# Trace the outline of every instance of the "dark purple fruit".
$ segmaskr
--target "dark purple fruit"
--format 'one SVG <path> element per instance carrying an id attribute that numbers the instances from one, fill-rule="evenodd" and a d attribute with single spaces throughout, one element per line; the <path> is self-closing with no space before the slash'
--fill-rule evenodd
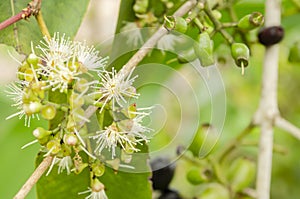
<path id="1" fill-rule="evenodd" d="M 258 34 L 258 38 L 260 43 L 266 46 L 270 46 L 278 43 L 283 39 L 284 35 L 284 31 L 283 27 L 279 26 L 273 26 L 269 27 L 265 27 L 260 30 Z"/>
<path id="2" fill-rule="evenodd" d="M 152 160 L 150 163 L 152 171 L 152 175 L 153 189 L 156 190 L 164 190 L 168 189 L 168 187 L 174 175 L 175 167 L 175 165 L 170 163 L 169 159 L 160 157 L 157 158 Z"/>
<path id="3" fill-rule="evenodd" d="M 177 191 L 168 189 L 166 191 L 165 189 L 159 198 L 160 199 L 182 199 Z"/>

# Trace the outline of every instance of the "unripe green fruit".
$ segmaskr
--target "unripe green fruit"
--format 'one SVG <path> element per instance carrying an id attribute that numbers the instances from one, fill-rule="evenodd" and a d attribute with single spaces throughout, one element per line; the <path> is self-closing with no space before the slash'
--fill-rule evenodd
<path id="1" fill-rule="evenodd" d="M 55 107 L 52 105 L 47 104 L 49 105 L 44 105 L 41 110 L 41 115 L 43 118 L 47 120 L 51 120 L 56 116 L 56 112 L 57 112 Z"/>
<path id="2" fill-rule="evenodd" d="M 222 17 L 222 13 L 221 12 L 217 10 L 213 10 L 212 13 L 217 20 L 220 20 Z"/>
<path id="3" fill-rule="evenodd" d="M 181 33 L 185 33 L 187 30 L 187 23 L 185 19 L 181 17 L 173 16 L 167 16 L 166 18 L 165 16 L 165 21 L 164 25 L 166 29 L 170 31 L 173 30 L 174 30 Z"/>
<path id="4" fill-rule="evenodd" d="M 199 157 L 202 158 L 212 153 L 214 147 L 217 142 L 218 138 L 218 134 L 214 127 L 209 124 L 203 124 L 198 130 L 195 135 L 191 144 L 188 149 L 192 152 L 195 157 Z"/>
<path id="5" fill-rule="evenodd" d="M 148 4 L 149 6 L 149 1 L 147 0 L 136 0 L 135 5 L 134 3 L 133 9 L 135 13 L 142 14 L 147 12 Z"/>
<path id="6" fill-rule="evenodd" d="M 225 187 L 220 184 L 216 183 L 210 183 L 212 184 L 208 184 L 208 185 L 200 195 L 199 198 L 204 199 L 230 199 L 230 195 L 229 191 Z"/>
<path id="7" fill-rule="evenodd" d="M 209 34 L 206 32 L 204 32 L 200 34 L 198 38 L 198 42 L 195 43 L 194 46 L 195 53 L 199 60 L 202 66 L 207 67 L 205 66 L 210 66 L 214 64 L 213 49 L 213 42 L 210 38 Z"/>
<path id="8" fill-rule="evenodd" d="M 295 63 L 300 62 L 300 43 L 298 42 L 296 42 L 290 49 L 288 59 L 290 62 Z"/>
<path id="9" fill-rule="evenodd" d="M 247 15 L 240 19 L 238 23 L 238 26 L 240 29 L 248 31 L 263 25 L 264 21 L 264 17 L 261 13 L 257 12 L 253 12 L 253 13 Z"/>
<path id="10" fill-rule="evenodd" d="M 191 48 L 187 50 L 180 53 L 179 54 L 177 58 L 178 62 L 181 63 L 187 63 L 195 60 L 197 57 L 195 53 L 194 48 Z"/>
<path id="11" fill-rule="evenodd" d="M 229 169 L 227 176 L 229 183 L 230 181 L 231 186 L 234 191 L 240 191 L 249 186 L 250 186 L 253 181 L 255 177 L 256 170 L 256 166 L 255 163 L 248 159 L 244 158 L 239 158 L 235 160 L 234 160 Z"/>
<path id="12" fill-rule="evenodd" d="M 246 44 L 240 43 L 235 43 L 231 45 L 231 52 L 232 56 L 235 61 L 235 62 L 238 67 L 242 67 L 242 75 L 244 72 L 244 67 L 247 67 L 249 63 L 250 51 Z"/>
<path id="13" fill-rule="evenodd" d="M 190 169 L 187 174 L 186 177 L 189 182 L 194 185 L 198 185 L 202 183 L 207 180 L 207 177 L 203 174 L 202 169 L 203 168 L 199 168 L 193 167 L 195 168 Z"/>

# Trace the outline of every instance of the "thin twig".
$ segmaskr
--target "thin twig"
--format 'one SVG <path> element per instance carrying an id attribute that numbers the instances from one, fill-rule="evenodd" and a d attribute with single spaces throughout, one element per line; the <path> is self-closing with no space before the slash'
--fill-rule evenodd
<path id="1" fill-rule="evenodd" d="M 277 117 L 275 120 L 275 126 L 283 130 L 284 130 L 296 138 L 300 140 L 300 129 L 285 119 L 281 117 Z"/>
<path id="2" fill-rule="evenodd" d="M 51 37 L 51 36 L 46 25 L 42 15 L 42 11 L 39 11 L 35 16 L 36 19 L 38 23 L 40 30 L 44 36 L 46 36 L 49 40 Z"/>
<path id="3" fill-rule="evenodd" d="M 47 156 L 40 164 L 35 170 L 28 180 L 25 183 L 19 191 L 14 197 L 14 199 L 24 199 L 29 192 L 32 188 L 37 182 L 47 169 L 50 165 L 52 161 L 53 157 L 51 156 Z"/>

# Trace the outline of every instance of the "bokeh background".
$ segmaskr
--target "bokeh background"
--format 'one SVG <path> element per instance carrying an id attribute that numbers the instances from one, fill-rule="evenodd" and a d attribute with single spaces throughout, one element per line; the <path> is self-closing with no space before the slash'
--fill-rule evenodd
<path id="1" fill-rule="evenodd" d="M 10 106 L 12 101 L 6 97 L 5 91 L 5 85 L 14 80 L 18 65 L 18 63 L 12 59 L 8 52 L 14 56 L 17 60 L 22 60 L 22 56 L 17 55 L 12 48 L 0 45 L 0 82 L 1 86 L 0 91 L 0 198 L 11 198 L 18 190 L 34 170 L 34 162 L 36 154 L 39 148 L 37 144 L 21 150 L 22 146 L 33 140 L 32 131 L 38 122 L 33 121 L 30 128 L 24 127 L 23 121 L 16 118 L 9 120 L 5 120 L 5 118 L 15 112 L 15 108 Z M 252 47 L 252 51 L 251 66 L 247 68 L 245 76 L 241 76 L 240 70 L 231 63 L 219 66 L 223 79 L 226 90 L 227 99 L 226 102 L 227 108 L 226 119 L 221 137 L 217 146 L 219 149 L 231 139 L 233 138 L 246 127 L 258 105 L 260 93 L 261 70 L 264 48 L 257 44 Z M 279 104 L 282 115 L 289 120 L 300 127 L 300 64 L 292 64 L 287 61 L 289 49 L 293 43 L 299 39 L 299 34 L 300 28 L 296 21 L 299 20 L 299 14 L 286 17 L 282 24 L 286 29 L 286 35 L 281 45 L 279 87 Z M 299 198 L 300 192 L 298 187 L 300 183 L 300 142 L 285 132 L 276 129 L 275 134 L 275 143 L 279 145 L 284 149 L 284 153 L 275 153 L 273 159 L 272 194 L 272 199 L 280 199 L 284 198 L 295 199 Z M 86 40 L 88 44 L 96 44 L 108 39 L 113 35 L 116 25 L 118 14 L 119 4 L 119 0 L 91 0 L 89 7 L 75 40 Z M 178 161 L 176 174 L 171 186 L 176 189 L 180 189 L 183 194 L 189 196 L 198 188 L 189 184 L 185 179 L 184 162 Z M 250 147 L 244 147 L 240 149 L 239 153 L 244 153 L 255 158 L 257 150 L 255 146 Z M 249 141 L 257 142 L 259 137 L 259 131 L 255 130 L 249 137 Z M 27 198 L 35 198 L 34 190 L 32 190 Z"/>

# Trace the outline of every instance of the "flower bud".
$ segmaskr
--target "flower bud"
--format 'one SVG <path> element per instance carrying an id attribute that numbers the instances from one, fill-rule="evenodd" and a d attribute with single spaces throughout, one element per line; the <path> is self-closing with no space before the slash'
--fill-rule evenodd
<path id="1" fill-rule="evenodd" d="M 24 112 L 28 115 L 33 115 L 31 114 L 37 113 L 41 110 L 42 104 L 39 102 L 31 102 L 28 104 L 23 104 L 23 108 Z"/>
<path id="2" fill-rule="evenodd" d="M 51 154 L 55 155 L 56 154 L 61 150 L 61 146 L 59 141 L 55 139 L 50 140 L 47 144 L 46 147 L 50 152 L 51 149 Z"/>
<path id="3" fill-rule="evenodd" d="M 51 120 L 56 116 L 56 109 L 53 105 L 47 104 L 49 105 L 44 105 L 41 110 L 41 115 L 44 119 Z"/>
<path id="4" fill-rule="evenodd" d="M 105 171 L 105 165 L 98 160 L 92 164 L 91 167 L 91 168 L 93 172 L 96 177 L 99 177 L 103 175 Z"/>
<path id="5" fill-rule="evenodd" d="M 52 131 L 45 130 L 44 128 L 40 127 L 36 128 L 33 132 L 33 134 L 37 139 L 41 139 L 49 136 L 52 132 Z"/>
<path id="6" fill-rule="evenodd" d="M 78 142 L 77 136 L 71 133 L 66 133 L 68 134 L 65 134 L 63 139 L 65 144 L 71 146 L 75 146 Z"/>

